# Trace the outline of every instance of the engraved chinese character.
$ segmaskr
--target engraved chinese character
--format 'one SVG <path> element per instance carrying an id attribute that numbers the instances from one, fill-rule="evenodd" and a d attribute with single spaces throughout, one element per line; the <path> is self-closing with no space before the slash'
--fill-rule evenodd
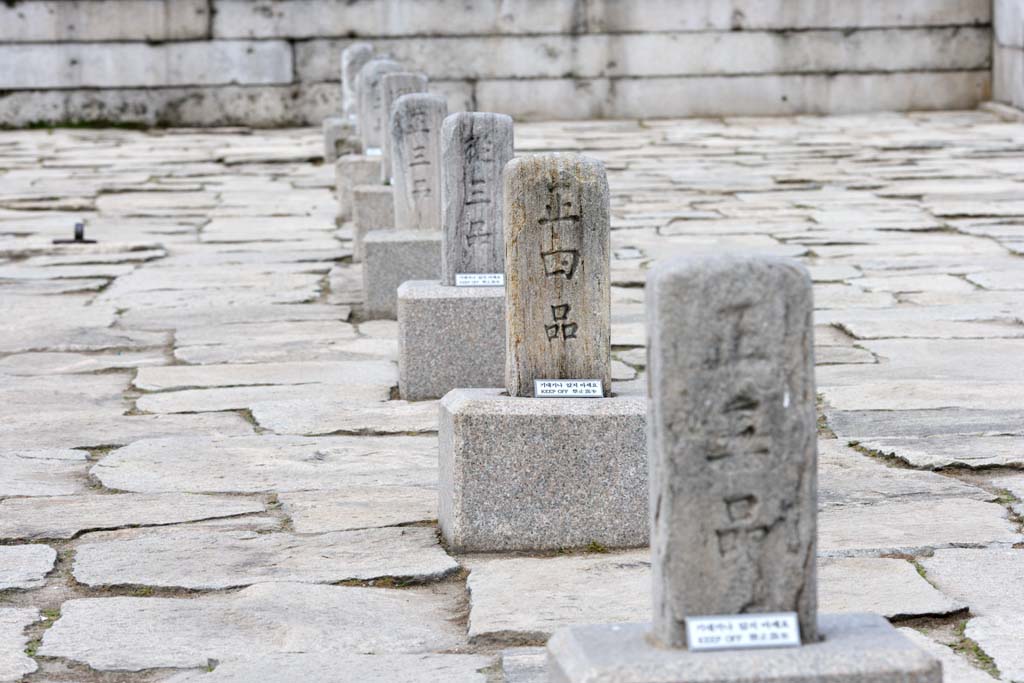
<path id="1" fill-rule="evenodd" d="M 554 324 L 546 325 L 545 330 L 549 341 L 557 339 L 561 333 L 562 341 L 577 337 L 578 325 L 572 322 L 568 322 L 568 318 L 571 308 L 570 304 L 551 305 L 551 307 Z"/>

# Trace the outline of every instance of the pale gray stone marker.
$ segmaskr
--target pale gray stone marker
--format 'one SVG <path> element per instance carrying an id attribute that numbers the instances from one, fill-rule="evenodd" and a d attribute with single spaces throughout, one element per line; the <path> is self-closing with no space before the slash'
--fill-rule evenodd
<path id="1" fill-rule="evenodd" d="M 384 132 L 382 122 L 383 100 L 382 79 L 385 74 L 404 70 L 402 65 L 393 60 L 385 58 L 374 58 L 365 63 L 357 78 L 358 112 L 358 129 L 361 137 L 364 153 L 369 155 L 380 154 Z"/>
<path id="2" fill-rule="evenodd" d="M 463 112 L 450 115 L 444 121 L 441 137 L 442 179 L 442 218 L 443 240 L 442 285 L 455 286 L 457 274 L 504 274 L 505 247 L 503 225 L 503 207 L 502 170 L 513 157 L 513 122 L 510 116 L 495 113 Z"/>
<path id="3" fill-rule="evenodd" d="M 502 169 L 513 156 L 513 125 L 511 117 L 490 113 L 453 113 L 445 119 L 441 130 L 442 204 L 442 281 L 407 281 L 398 289 L 399 357 L 399 392 L 404 400 L 438 399 L 454 388 L 500 387 L 504 380 L 505 332 L 505 293 L 500 281 L 497 286 L 456 286 L 456 274 L 488 274 L 504 277 L 504 262 Z"/>
<path id="4" fill-rule="evenodd" d="M 344 118 L 356 127 L 358 122 L 358 107 L 357 84 L 358 75 L 363 66 L 373 58 L 374 50 L 371 44 L 366 42 L 358 42 L 350 45 L 341 52 L 341 90 L 342 112 Z"/>
<path id="5" fill-rule="evenodd" d="M 673 259 L 654 268 L 647 279 L 648 371 L 648 430 L 653 598 L 653 623 L 569 627 L 557 632 L 548 643 L 549 678 L 552 683 L 690 683 L 942 683 L 941 664 L 900 635 L 884 618 L 876 615 L 818 615 L 815 567 L 817 482 L 812 285 L 807 271 L 793 260 L 764 256 L 732 255 Z M 788 647 L 771 646 L 787 634 L 778 628 L 779 613 L 794 614 L 801 635 Z M 715 616 L 717 629 L 688 631 L 688 620 Z M 742 629 L 730 616 L 744 619 Z"/>
<path id="6" fill-rule="evenodd" d="M 353 219 L 354 195 L 354 188 L 358 186 L 375 184 L 380 174 L 380 158 L 361 155 L 347 155 L 339 157 L 336 163 L 336 196 L 338 204 L 337 218 L 341 221 Z M 388 212 L 393 211 L 391 197 L 388 195 Z"/>
<path id="7" fill-rule="evenodd" d="M 512 372 L 507 392 L 499 387 L 487 389 L 454 389 L 442 398 L 439 423 L 439 524 L 446 542 L 455 552 L 532 551 L 585 547 L 592 543 L 615 548 L 643 546 L 648 541 L 646 401 L 640 394 L 612 395 L 609 368 L 609 229 L 608 190 L 603 167 L 598 161 L 570 155 L 546 154 L 510 160 L 503 172 L 507 337 L 506 368 Z M 534 397 L 533 379 L 594 379 L 605 397 Z"/>
<path id="8" fill-rule="evenodd" d="M 610 353 L 610 220 L 609 193 L 604 167 L 599 161 L 580 156 L 557 154 L 532 155 L 511 160 L 504 171 L 504 226 L 506 249 L 507 344 L 506 355 L 506 388 L 511 396 L 534 397 L 534 379 L 599 380 L 607 397 L 611 390 Z"/>
<path id="9" fill-rule="evenodd" d="M 440 137 L 442 124 L 447 112 L 447 102 L 442 96 L 429 94 L 410 94 L 399 97 L 392 106 L 390 128 L 393 157 L 393 179 L 395 211 L 395 229 L 402 230 L 440 231 L 441 207 Z"/>
<path id="10" fill-rule="evenodd" d="M 402 95 L 427 92 L 428 80 L 424 74 L 405 71 L 387 73 L 382 79 L 383 103 L 381 113 L 384 118 L 381 124 L 384 131 L 389 130 L 390 120 L 390 115 L 394 102 Z M 380 183 L 389 183 L 392 177 L 391 146 L 391 135 L 384 135 L 382 142 L 382 162 L 380 172 Z"/>

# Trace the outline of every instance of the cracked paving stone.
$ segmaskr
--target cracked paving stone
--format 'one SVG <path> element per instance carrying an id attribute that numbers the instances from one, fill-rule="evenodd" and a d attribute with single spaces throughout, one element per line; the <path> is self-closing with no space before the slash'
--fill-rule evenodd
<path id="1" fill-rule="evenodd" d="M 433 437 L 387 436 L 375 437 L 307 437 L 262 435 L 247 437 L 186 437 L 140 440 L 111 453 L 93 467 L 91 473 L 106 487 L 118 490 L 140 492 L 223 492 L 250 493 L 276 491 L 330 490 L 359 485 L 390 486 L 437 486 L 437 439 Z"/>
<path id="2" fill-rule="evenodd" d="M 913 643 L 941 661 L 943 670 L 943 683 L 996 683 L 996 679 L 985 672 L 972 666 L 967 659 L 961 656 L 948 647 L 933 640 L 920 632 L 908 627 L 898 628 L 901 634 L 910 639 Z"/>
<path id="3" fill-rule="evenodd" d="M 165 307 L 156 307 L 129 310 L 119 316 L 119 326 L 126 329 L 163 330 L 218 324 L 247 323 L 256 320 L 268 321 L 347 320 L 351 310 L 345 306 L 314 304 L 281 304 L 245 302 L 228 305 L 208 303 L 201 296 L 191 306 Z"/>
<path id="4" fill-rule="evenodd" d="M 841 560 L 826 559 L 819 562 L 819 603 L 821 612 L 869 612 L 879 614 L 889 619 L 927 616 L 942 616 L 965 610 L 966 605 L 950 599 L 930 585 L 917 571 L 911 563 L 900 559 L 878 558 L 849 558 Z"/>
<path id="5" fill-rule="evenodd" d="M 397 383 L 397 368 L 394 363 L 382 361 L 358 362 L 309 362 L 188 366 L 184 365 L 140 368 L 132 385 L 144 391 L 161 391 L 181 389 L 267 385 L 327 384 L 333 386 L 360 385 L 381 385 L 392 386 Z"/>
<path id="6" fill-rule="evenodd" d="M 86 536 L 76 548 L 73 574 L 78 582 L 93 587 L 131 585 L 208 590 L 240 587 L 265 582 L 334 583 L 344 581 L 399 577 L 418 582 L 437 581 L 458 570 L 459 566 L 440 546 L 434 528 L 409 527 L 359 530 L 313 535 L 281 533 L 260 534 L 247 531 L 177 528 L 141 533 L 103 532 Z"/>
<path id="7" fill-rule="evenodd" d="M 36 671 L 38 667 L 34 659 L 26 655 L 24 651 L 29 639 L 25 632 L 26 627 L 40 620 L 40 615 L 37 609 L 31 608 L 6 608 L 0 607 L 0 681 L 20 681 L 23 677 Z"/>
<path id="8" fill-rule="evenodd" d="M 271 655 L 256 654 L 246 659 L 221 663 L 211 672 L 191 672 L 176 674 L 161 683 L 250 683 L 257 680 L 266 683 L 283 683 L 300 680 L 304 683 L 337 683 L 341 671 L 348 681 L 386 681 L 390 683 L 486 683 L 487 677 L 479 671 L 491 665 L 491 658 L 478 655 L 430 654 L 353 655 L 349 654 L 296 653 Z"/>
<path id="9" fill-rule="evenodd" d="M 972 618 L 968 621 L 964 633 L 966 637 L 976 642 L 985 653 L 990 656 L 1001 674 L 1002 680 L 1015 681 L 1024 681 L 1024 635 L 1021 631 L 1020 613 L 1012 616 L 985 616 Z"/>
<path id="10" fill-rule="evenodd" d="M 9 499 L 0 501 L 0 539 L 69 539 L 82 532 L 131 526 L 156 526 L 235 516 L 266 511 L 263 502 L 237 497 L 170 493 L 166 494 L 134 494 L 63 496 Z"/>
<path id="11" fill-rule="evenodd" d="M 0 374 L 20 375 L 91 373 L 113 369 L 127 369 L 150 365 L 162 365 L 167 363 L 167 359 L 161 350 L 107 354 L 93 354 L 42 352 L 15 354 L 0 360 Z"/>
<path id="12" fill-rule="evenodd" d="M 210 412 L 234 410 L 250 410 L 269 402 L 305 401 L 317 405 L 323 402 L 334 400 L 339 391 L 338 385 L 309 383 L 304 384 L 266 385 L 177 390 L 141 395 L 136 401 L 136 407 L 139 412 L 165 414 Z M 371 384 L 367 385 L 345 385 L 343 389 L 345 395 L 350 401 L 382 402 L 387 400 L 391 394 L 391 386 L 386 384 Z"/>
<path id="13" fill-rule="evenodd" d="M 301 652 L 365 654 L 415 653 L 450 649 L 465 644 L 456 622 L 456 599 L 425 589 L 401 590 L 266 582 L 226 595 L 209 595 L 189 599 L 120 597 L 75 599 L 63 602 L 60 619 L 45 633 L 38 654 L 84 662 L 94 669 L 134 671 L 160 667 L 205 668 L 211 658 L 223 662 L 249 660 L 256 652 L 262 656 Z"/>
<path id="14" fill-rule="evenodd" d="M 841 411 L 826 409 L 825 414 L 830 428 L 842 439 L 855 440 L 877 439 L 885 437 L 914 438 L 927 438 L 943 436 L 1024 436 L 1024 410 L 968 410 L 960 409 L 893 411 L 870 410 L 864 411 Z"/>
<path id="15" fill-rule="evenodd" d="M 922 558 L 920 562 L 924 568 L 930 581 L 945 594 L 968 605 L 972 614 L 986 616 L 1020 616 L 1024 609 L 1024 549 L 1002 548 L 998 549 L 953 549 L 937 550 L 932 557 Z"/>
<path id="16" fill-rule="evenodd" d="M 819 557 L 870 556 L 901 554 L 921 555 L 937 549 L 956 547 L 979 547 L 995 544 L 1012 544 L 1024 541 L 1024 535 L 1017 532 L 1017 526 L 1009 519 L 1007 510 L 999 504 L 972 500 L 949 499 L 940 501 L 881 502 L 867 506 L 825 508 L 819 512 Z"/>
<path id="17" fill-rule="evenodd" d="M 83 492 L 88 489 L 86 477 L 89 464 L 87 451 L 70 449 L 23 449 L 19 450 L 0 450 L 0 471 L 4 472 L 0 480 L 0 497 L 13 496 L 62 496 Z"/>
<path id="18" fill-rule="evenodd" d="M 834 386 L 819 384 L 818 391 L 833 410 L 850 411 L 879 410 L 900 411 L 956 408 L 973 409 L 1011 410 L 1024 403 L 1024 382 L 1003 382 L 969 383 L 956 381 L 930 380 L 900 380 L 902 381 L 865 382 L 855 385 Z M 885 373 L 884 364 L 880 371 Z"/>
<path id="19" fill-rule="evenodd" d="M 864 448 L 897 458 L 914 467 L 928 469 L 940 469 L 950 467 L 985 468 L 998 466 L 1024 469 L 1024 436 L 937 436 L 932 438 L 861 438 L 858 444 Z"/>
<path id="20" fill-rule="evenodd" d="M 402 525 L 437 520 L 437 493 L 434 488 L 395 486 L 380 488 L 368 486 L 354 486 L 327 491 L 301 491 L 280 493 L 279 500 L 286 515 L 291 519 L 295 532 L 305 534 Z"/>
<path id="21" fill-rule="evenodd" d="M 350 400 L 331 400 L 323 401 L 295 400 L 291 401 L 273 401 L 253 403 L 250 408 L 254 418 L 261 427 L 279 434 L 290 434 L 312 436 L 340 433 L 415 434 L 437 432 L 439 406 L 437 401 L 408 402 L 399 400 L 367 403 Z"/>
<path id="22" fill-rule="evenodd" d="M 54 549 L 42 544 L 33 544 L 29 545 L 16 545 L 0 546 L 0 590 L 15 589 L 27 590 L 40 587 L 44 584 L 46 574 L 52 570 L 56 561 L 57 554 Z"/>
<path id="23" fill-rule="evenodd" d="M 820 346 L 815 348 L 815 365 L 844 364 L 874 364 L 875 360 L 873 355 L 869 351 L 851 346 Z"/>

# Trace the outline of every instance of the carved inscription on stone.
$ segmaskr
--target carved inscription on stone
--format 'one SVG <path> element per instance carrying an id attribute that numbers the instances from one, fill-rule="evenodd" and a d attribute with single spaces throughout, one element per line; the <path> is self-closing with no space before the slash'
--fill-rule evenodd
<path id="1" fill-rule="evenodd" d="M 447 100 L 437 95 L 418 93 L 400 96 L 392 106 L 391 127 L 392 161 L 394 186 L 395 228 L 402 230 L 441 230 L 441 198 L 440 141 L 441 127 L 447 112 Z"/>
<path id="2" fill-rule="evenodd" d="M 341 52 L 341 96 L 343 117 L 348 121 L 354 124 L 358 124 L 358 108 L 357 81 L 360 70 L 373 56 L 374 51 L 371 43 L 359 42 L 350 45 Z"/>
<path id="3" fill-rule="evenodd" d="M 390 119 L 394 102 L 403 95 L 427 91 L 427 77 L 419 73 L 400 71 L 386 74 L 382 79 L 383 105 L 380 112 L 384 118 L 382 122 L 383 130 L 390 130 Z M 380 181 L 387 184 L 393 176 L 391 146 L 391 135 L 383 135 L 381 174 Z"/>
<path id="4" fill-rule="evenodd" d="M 442 130 L 442 223 L 444 232 L 442 282 L 454 286 L 457 274 L 504 272 L 505 245 L 502 224 L 503 195 L 501 181 L 502 170 L 513 155 L 513 123 L 511 118 L 502 114 L 460 112 L 446 117 Z"/>
<path id="5" fill-rule="evenodd" d="M 402 66 L 394 60 L 383 58 L 376 58 L 368 61 L 359 72 L 357 81 L 358 111 L 358 126 L 363 146 L 364 153 L 374 149 L 379 150 L 383 143 L 383 98 L 382 79 L 385 74 L 402 71 Z"/>
<path id="6" fill-rule="evenodd" d="M 805 270 L 795 262 L 767 257 L 723 256 L 673 260 L 658 266 L 648 277 L 649 441 L 653 509 L 652 532 L 655 596 L 655 635 L 669 646 L 684 646 L 686 617 L 796 611 L 805 642 L 816 639 L 816 423 L 813 369 L 811 284 Z"/>
<path id="7" fill-rule="evenodd" d="M 605 395 L 610 395 L 610 328 L 609 195 L 603 164 L 595 160 L 574 155 L 546 154 L 513 159 L 504 171 L 507 322 L 506 385 L 511 396 L 533 396 L 535 379 L 599 379 Z"/>

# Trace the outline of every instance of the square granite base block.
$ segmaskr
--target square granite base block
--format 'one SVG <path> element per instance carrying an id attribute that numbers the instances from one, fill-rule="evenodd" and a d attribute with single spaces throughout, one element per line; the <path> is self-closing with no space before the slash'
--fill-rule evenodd
<path id="1" fill-rule="evenodd" d="M 570 627 L 557 631 L 547 643 L 549 683 L 942 683 L 941 663 L 910 642 L 882 617 L 870 614 L 843 614 L 839 615 L 819 615 L 818 621 L 822 642 L 791 648 L 694 652 L 656 647 L 648 639 L 650 624 L 619 624 Z"/>
<path id="2" fill-rule="evenodd" d="M 365 301 L 364 313 L 368 319 L 397 319 L 397 290 L 405 282 L 411 280 L 436 280 L 440 278 L 441 262 L 441 233 L 432 231 L 400 231 L 392 229 L 371 231 L 363 241 L 364 255 L 363 278 Z"/>
<path id="3" fill-rule="evenodd" d="M 341 156 L 358 151 L 359 143 L 356 138 L 353 125 L 345 119 L 340 117 L 330 117 L 323 120 L 322 126 L 324 141 L 324 155 L 326 163 L 333 163 Z"/>
<path id="4" fill-rule="evenodd" d="M 353 260 L 362 261 L 364 257 L 364 242 L 367 234 L 376 231 L 394 229 L 394 213 L 393 190 L 390 186 L 367 184 L 353 187 Z"/>
<path id="5" fill-rule="evenodd" d="M 407 281 L 398 288 L 399 389 L 402 400 L 438 399 L 456 388 L 497 387 L 504 383 L 505 355 L 505 287 L 458 287 L 442 285 L 437 281 Z"/>
<path id="6" fill-rule="evenodd" d="M 381 161 L 380 157 L 370 157 L 362 155 L 351 154 L 340 157 L 335 164 L 336 192 L 336 198 L 338 202 L 338 221 L 346 221 L 353 219 L 354 187 L 364 185 L 371 185 L 376 182 L 380 172 Z"/>
<path id="7" fill-rule="evenodd" d="M 502 389 L 456 389 L 441 400 L 439 424 L 439 522 L 445 540 L 455 552 L 479 552 L 579 548 L 594 543 L 617 548 L 643 546 L 649 542 L 646 434 L 646 398 L 633 395 L 596 399 L 508 397 Z"/>

